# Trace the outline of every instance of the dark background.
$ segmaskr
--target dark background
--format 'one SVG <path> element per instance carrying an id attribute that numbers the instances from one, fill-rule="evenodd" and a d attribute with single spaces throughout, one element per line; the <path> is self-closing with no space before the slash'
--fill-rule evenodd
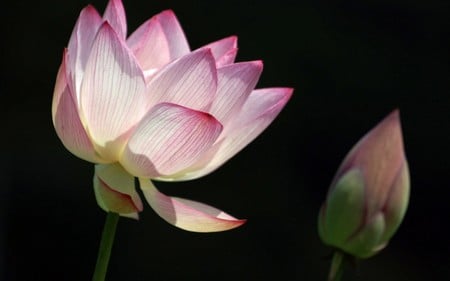
<path id="1" fill-rule="evenodd" d="M 127 0 L 125 4 L 130 32 L 151 16 L 169 7 L 175 11 L 193 49 L 212 41 L 234 34 L 239 36 L 239 61 L 264 59 L 265 68 L 258 87 L 290 86 L 295 88 L 294 96 L 277 119 L 258 139 L 216 172 L 198 180 L 181 183 L 157 183 L 165 193 L 189 198 L 210 204 L 249 221 L 241 228 L 224 233 L 200 234 L 181 231 L 164 222 L 147 205 L 139 221 L 121 219 L 119 226 L 107 280 L 326 280 L 330 250 L 322 245 L 317 235 L 317 213 L 333 175 L 344 156 L 356 141 L 394 108 L 400 108 L 407 156 L 409 161 L 412 187 L 410 206 L 403 224 L 387 248 L 378 255 L 346 271 L 344 280 L 450 280 L 449 182 L 450 60 L 450 1 L 323 1 L 189 1 Z M 23 1 L 1 3 L 1 70 L 0 243 L 0 280 L 90 280 L 96 258 L 98 243 L 105 215 L 96 205 L 92 188 L 93 165 L 78 159 L 65 150 L 54 131 L 50 112 L 53 87 L 63 48 L 67 43 L 79 12 L 87 3 L 93 3 L 102 13 L 107 1 Z"/>

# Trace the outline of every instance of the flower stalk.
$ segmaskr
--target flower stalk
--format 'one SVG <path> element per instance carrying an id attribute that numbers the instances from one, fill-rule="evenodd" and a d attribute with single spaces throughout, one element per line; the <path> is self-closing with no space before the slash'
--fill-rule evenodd
<path id="1" fill-rule="evenodd" d="M 119 218 L 119 214 L 111 212 L 108 212 L 102 234 L 96 265 L 94 273 L 92 280 L 95 281 L 104 281 L 107 271 L 114 239 Z"/>
<path id="2" fill-rule="evenodd" d="M 335 251 L 335 252 L 332 259 L 330 270 L 327 281 L 340 281 L 342 276 L 343 271 L 343 267 L 344 255 L 341 251 Z"/>

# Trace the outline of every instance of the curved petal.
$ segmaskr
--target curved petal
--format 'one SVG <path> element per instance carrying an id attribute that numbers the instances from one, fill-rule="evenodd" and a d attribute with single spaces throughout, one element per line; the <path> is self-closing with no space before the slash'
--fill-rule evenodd
<path id="1" fill-rule="evenodd" d="M 121 0 L 110 0 L 105 10 L 103 17 L 104 20 L 108 21 L 111 26 L 122 40 L 125 40 L 127 32 L 127 28 L 125 11 Z"/>
<path id="2" fill-rule="evenodd" d="M 346 241 L 350 240 L 361 231 L 367 218 L 366 216 L 364 202 L 364 176 L 360 169 L 352 169 L 340 178 L 332 190 L 329 191 L 326 202 L 324 205 L 324 212 L 322 225 L 323 229 L 321 238 L 328 244 L 334 246 L 338 246 L 343 245 Z"/>
<path id="3" fill-rule="evenodd" d="M 212 147 L 199 162 L 187 169 L 184 175 L 169 180 L 188 180 L 198 178 L 210 173 L 219 167 L 245 147 L 266 129 L 272 122 L 291 97 L 293 89 L 289 88 L 268 88 L 253 91 L 248 98 L 238 116 L 232 120 L 224 130 L 223 134 L 224 138 Z"/>
<path id="4" fill-rule="evenodd" d="M 70 80 L 75 84 L 70 86 L 72 91 L 77 97 L 75 101 L 79 106 L 79 96 L 80 88 L 87 62 L 95 36 L 102 22 L 102 20 L 100 16 L 93 6 L 89 5 L 82 10 L 72 33 L 68 46 L 68 63 L 67 70 L 70 75 Z"/>
<path id="5" fill-rule="evenodd" d="M 261 61 L 256 61 L 252 62 L 246 62 L 229 65 L 218 69 L 218 86 L 217 93 L 209 112 L 218 119 L 221 123 L 225 125 L 230 118 L 238 114 L 244 103 L 254 88 L 259 78 L 263 68 L 263 65 Z"/>
<path id="6" fill-rule="evenodd" d="M 398 174 L 392 186 L 385 204 L 382 208 L 385 217 L 386 223 L 386 229 L 381 240 L 385 241 L 389 240 L 396 231 L 401 223 L 405 215 L 408 205 L 409 198 L 410 194 L 410 183 L 409 170 L 408 165 L 406 159 Z"/>
<path id="7" fill-rule="evenodd" d="M 112 160 L 117 160 L 119 152 L 124 144 L 124 139 L 129 131 L 145 114 L 145 87 L 143 74 L 130 52 L 106 21 L 100 29 L 97 37 L 92 47 L 92 51 L 86 67 L 85 77 L 82 84 L 81 99 L 81 107 L 85 123 L 91 136 L 95 143 L 100 154 Z"/>
<path id="8" fill-rule="evenodd" d="M 84 160 L 95 163 L 105 162 L 97 156 L 93 145 L 82 124 L 79 116 L 77 107 L 74 101 L 73 96 L 67 83 L 66 74 L 66 52 L 64 52 L 63 61 L 57 75 L 53 98 L 52 105 L 52 117 L 54 126 L 58 136 L 69 151 Z"/>
<path id="9" fill-rule="evenodd" d="M 238 227 L 245 223 L 246 220 L 237 219 L 215 208 L 202 203 L 180 198 L 166 196 L 157 190 L 149 179 L 139 179 L 140 185 L 146 199 L 149 204 L 159 216 L 169 223 L 177 227 L 188 231 L 199 232 L 216 232 L 228 230 Z"/>
<path id="10" fill-rule="evenodd" d="M 347 168 L 358 167 L 364 171 L 365 177 L 365 181 L 367 186 L 366 191 L 367 202 L 367 211 L 369 215 L 377 212 L 384 207 L 390 193 L 392 185 L 405 162 L 405 157 L 399 112 L 395 110 L 381 121 L 381 122 L 366 134 L 352 149 L 345 158 L 337 172 L 335 178 L 339 178 L 341 174 L 346 172 Z"/>
<path id="11" fill-rule="evenodd" d="M 150 106 L 163 102 L 168 102 L 181 105 L 187 107 L 197 110 L 205 110 L 211 103 L 215 96 L 217 88 L 217 72 L 214 59 L 209 49 L 203 49 L 194 52 L 179 59 L 168 65 L 155 74 L 149 83 L 147 89 L 148 96 L 150 100 Z"/>
<path id="12" fill-rule="evenodd" d="M 241 110 L 239 115 L 234 119 L 232 125 L 226 129 L 230 132 L 237 129 L 243 124 L 248 124 L 264 116 L 272 122 L 291 97 L 293 90 L 292 88 L 265 88 L 263 89 L 259 89 L 252 91 Z"/>
<path id="13" fill-rule="evenodd" d="M 234 62 L 237 55 L 238 50 L 237 48 L 229 51 L 222 56 L 217 60 L 216 61 L 216 65 L 217 67 L 221 67 L 226 65 L 231 64 Z"/>
<path id="14" fill-rule="evenodd" d="M 128 39 L 127 44 L 134 54 L 142 69 L 146 71 L 159 69 L 171 61 L 171 56 L 169 47 L 169 43 L 162 27 L 156 16 L 142 24 Z"/>
<path id="15" fill-rule="evenodd" d="M 169 47 L 170 52 L 171 60 L 174 60 L 183 56 L 189 53 L 190 49 L 187 40 L 179 22 L 172 10 L 166 10 L 155 16 L 163 29 L 166 36 Z"/>
<path id="16" fill-rule="evenodd" d="M 128 173 L 118 164 L 111 164 L 107 165 L 95 165 L 94 186 L 95 196 L 100 207 L 107 212 L 114 212 L 126 217 L 138 218 L 138 213 L 143 210 L 142 202 L 138 194 L 135 189 L 134 177 Z"/>
<path id="17" fill-rule="evenodd" d="M 216 61 L 217 68 L 223 66 L 227 64 L 233 63 L 237 53 L 237 36 L 232 36 L 213 42 L 202 47 L 203 48 L 207 48 L 211 49 L 211 51 Z"/>
<path id="18" fill-rule="evenodd" d="M 173 175 L 191 165 L 206 151 L 210 148 L 220 134 L 222 127 L 220 123 L 213 117 L 206 113 L 192 110 L 187 108 L 172 104 L 159 104 L 152 109 L 140 123 L 129 140 L 122 156 L 121 162 L 125 169 L 135 176 L 150 178 L 167 175 Z"/>

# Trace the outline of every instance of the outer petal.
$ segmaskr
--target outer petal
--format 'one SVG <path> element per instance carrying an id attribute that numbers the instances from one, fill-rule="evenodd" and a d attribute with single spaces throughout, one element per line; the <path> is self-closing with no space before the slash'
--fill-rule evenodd
<path id="1" fill-rule="evenodd" d="M 183 56 L 189 53 L 190 49 L 187 41 L 183 31 L 174 13 L 170 10 L 166 10 L 155 16 L 158 20 L 162 27 L 166 36 L 171 56 L 171 60 L 173 60 Z"/>
<path id="2" fill-rule="evenodd" d="M 54 92 L 52 106 L 52 114 L 53 122 L 56 132 L 66 148 L 75 155 L 89 162 L 100 163 L 105 161 L 97 156 L 94 147 L 83 126 L 80 119 L 75 101 L 67 82 L 66 75 L 66 50 L 63 56 L 63 61 L 58 72 Z"/>
<path id="3" fill-rule="evenodd" d="M 353 147 L 344 160 L 336 174 L 335 179 L 337 179 L 350 168 L 359 167 L 365 174 L 367 205 L 369 215 L 377 212 L 385 205 L 393 183 L 398 175 L 405 162 L 405 158 L 399 113 L 396 109 L 384 119 L 375 127 L 371 130 Z"/>
<path id="4" fill-rule="evenodd" d="M 87 63 L 85 77 L 82 84 L 81 105 L 87 127 L 92 138 L 95 142 L 101 155 L 112 160 L 116 160 L 129 130 L 145 115 L 145 98 L 144 93 L 145 86 L 142 72 L 130 52 L 106 21 L 100 29 L 93 45 L 91 54 Z"/>
<path id="5" fill-rule="evenodd" d="M 156 16 L 155 16 L 140 26 L 127 40 L 127 44 L 136 57 L 142 69 L 146 71 L 155 71 L 171 61 L 171 56 L 169 47 L 169 43 L 162 27 Z"/>
<path id="6" fill-rule="evenodd" d="M 237 53 L 237 36 L 232 36 L 225 38 L 206 45 L 201 48 L 207 48 L 211 49 L 213 55 L 216 61 L 217 67 L 220 67 L 229 64 L 233 63 Z"/>
<path id="7" fill-rule="evenodd" d="M 139 179 L 141 188 L 147 201 L 159 216 L 171 224 L 177 227 L 188 231 L 199 232 L 216 232 L 228 230 L 235 228 L 244 224 L 246 220 L 237 219 L 217 209 L 202 203 L 180 198 L 170 197 L 163 194 L 156 189 L 150 180 L 144 179 Z"/>
<path id="8" fill-rule="evenodd" d="M 237 48 L 229 51 L 218 59 L 216 62 L 217 67 L 221 67 L 226 65 L 231 64 L 234 62 L 237 55 L 238 50 Z"/>
<path id="9" fill-rule="evenodd" d="M 218 69 L 218 87 L 216 97 L 209 112 L 224 124 L 226 124 L 229 119 L 239 113 L 244 103 L 254 88 L 259 78 L 263 68 L 262 61 L 255 61 L 253 62 L 246 62 L 229 65 Z"/>
<path id="10" fill-rule="evenodd" d="M 319 224 L 323 226 L 321 237 L 323 241 L 332 246 L 340 246 L 353 237 L 364 225 L 366 218 L 364 212 L 364 180 L 361 170 L 354 169 L 347 172 L 336 184 L 335 188 L 328 193 L 326 203 L 323 207 L 324 215 L 320 217 Z"/>
<path id="11" fill-rule="evenodd" d="M 383 234 L 385 230 L 386 225 L 384 217 L 381 212 L 370 218 L 371 221 L 367 222 L 357 235 L 353 237 L 345 244 L 342 247 L 343 250 L 348 253 L 359 258 L 367 258 L 374 255 L 382 249 L 387 245 L 387 241 L 382 241 L 381 239 Z"/>
<path id="12" fill-rule="evenodd" d="M 242 108 L 239 115 L 234 119 L 224 128 L 223 137 L 220 142 L 218 142 L 195 164 L 188 169 L 184 175 L 172 180 L 186 180 L 198 178 L 212 172 L 236 154 L 263 132 L 278 114 L 287 102 L 292 94 L 293 89 L 289 88 L 268 88 L 256 90 L 252 92 Z"/>
<path id="13" fill-rule="evenodd" d="M 382 209 L 386 222 L 386 229 L 381 240 L 386 241 L 390 239 L 397 230 L 401 223 L 405 215 L 407 208 L 409 200 L 410 192 L 410 186 L 409 169 L 406 159 L 398 174 L 391 188 L 386 202 Z"/>
<path id="14" fill-rule="evenodd" d="M 121 0 L 110 0 L 105 10 L 103 17 L 104 20 L 108 21 L 119 37 L 123 40 L 125 40 L 127 32 L 127 28 L 125 11 Z"/>
<path id="15" fill-rule="evenodd" d="M 143 210 L 143 206 L 138 194 L 135 189 L 134 181 L 134 177 L 128 173 L 118 164 L 112 164 L 108 165 L 95 165 L 94 185 L 94 189 L 97 201 L 100 207 L 107 212 L 115 212 L 127 217 L 138 218 L 138 213 Z"/>
<path id="16" fill-rule="evenodd" d="M 181 105 L 187 107 L 197 110 L 204 110 L 209 107 L 213 100 L 217 89 L 217 72 L 214 59 L 209 49 L 202 49 L 183 57 L 168 65 L 156 74 L 149 83 L 147 90 L 150 100 L 150 106 L 163 102 L 168 102 Z"/>
<path id="17" fill-rule="evenodd" d="M 77 96 L 76 101 L 78 107 L 79 101 L 79 96 L 80 88 L 87 62 L 95 36 L 102 22 L 102 20 L 95 8 L 90 5 L 82 10 L 72 33 L 68 46 L 68 71 L 70 80 L 75 84 L 70 85 L 72 92 Z"/>
<path id="18" fill-rule="evenodd" d="M 152 109 L 139 125 L 129 140 L 124 152 L 121 161 L 122 165 L 132 174 L 141 177 L 151 178 L 159 176 L 169 175 L 173 175 L 191 165 L 206 151 L 210 148 L 220 134 L 222 126 L 215 118 L 208 114 L 172 104 L 159 104 Z"/>

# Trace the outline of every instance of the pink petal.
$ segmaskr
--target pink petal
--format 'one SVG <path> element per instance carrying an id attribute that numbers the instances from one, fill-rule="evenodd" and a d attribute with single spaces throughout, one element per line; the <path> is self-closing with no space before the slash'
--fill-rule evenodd
<path id="1" fill-rule="evenodd" d="M 92 51 L 86 67 L 85 77 L 82 84 L 81 104 L 86 124 L 100 154 L 112 160 L 116 160 L 129 131 L 145 114 L 145 87 L 143 75 L 133 56 L 106 21 L 100 29 L 97 37 L 92 47 Z"/>
<path id="2" fill-rule="evenodd" d="M 365 182 L 366 186 L 365 193 L 366 197 L 371 199 L 366 201 L 368 215 L 378 212 L 384 205 L 390 193 L 393 183 L 398 176 L 405 162 L 405 157 L 399 111 L 395 110 L 381 121 L 378 125 L 368 132 L 350 151 L 337 171 L 335 178 L 339 178 L 341 174 L 346 172 L 347 169 L 357 167 L 364 171 Z"/>
<path id="3" fill-rule="evenodd" d="M 125 40 L 127 32 L 126 16 L 125 13 L 124 7 L 121 0 L 110 0 L 105 10 L 103 17 L 104 20 L 108 21 L 110 25 L 114 30 L 116 32 L 120 39 Z"/>
<path id="4" fill-rule="evenodd" d="M 217 85 L 217 72 L 214 59 L 209 49 L 202 49 L 185 56 L 171 63 L 155 74 L 149 83 L 147 91 L 151 106 L 163 102 L 168 102 L 177 104 L 197 110 L 204 110 L 209 107 L 215 96 Z"/>
<path id="5" fill-rule="evenodd" d="M 185 180 L 198 178 L 210 173 L 219 167 L 245 147 L 266 129 L 272 122 L 291 97 L 293 89 L 287 88 L 268 88 L 256 90 L 252 92 L 242 108 L 239 115 L 228 124 L 224 129 L 223 135 L 224 137 L 221 141 L 216 143 L 204 157 L 186 171 L 184 175 L 173 180 Z"/>
<path id="6" fill-rule="evenodd" d="M 253 62 L 246 62 L 229 65 L 218 69 L 218 87 L 216 97 L 209 112 L 224 124 L 232 117 L 236 115 L 242 107 L 247 98 L 254 88 L 259 78 L 263 68 L 262 61 L 255 61 Z"/>
<path id="7" fill-rule="evenodd" d="M 124 152 L 121 161 L 122 165 L 132 174 L 138 177 L 154 178 L 153 177 L 169 175 L 173 176 L 177 173 L 194 163 L 203 153 L 209 149 L 220 134 L 222 127 L 220 123 L 213 117 L 207 113 L 196 111 L 180 106 L 172 104 L 159 104 L 152 109 L 140 123 L 129 140 Z"/>
<path id="8" fill-rule="evenodd" d="M 75 84 L 70 86 L 72 91 L 77 97 L 76 101 L 79 105 L 79 96 L 81 81 L 82 81 L 88 58 L 90 54 L 93 41 L 102 22 L 102 20 L 95 8 L 90 5 L 82 10 L 72 33 L 68 46 L 68 68 L 67 70 L 70 76 L 70 80 Z"/>
<path id="9" fill-rule="evenodd" d="M 170 10 L 166 10 L 155 16 L 157 19 L 165 33 L 169 47 L 171 60 L 174 60 L 183 56 L 189 53 L 190 49 L 187 41 L 183 31 L 174 13 Z"/>
<path id="10" fill-rule="evenodd" d="M 134 177 L 128 173 L 118 164 L 111 164 L 107 165 L 95 165 L 94 185 L 94 189 L 97 201 L 101 208 L 108 212 L 114 212 L 126 216 L 138 219 L 138 213 L 143 210 L 142 202 L 138 194 L 135 189 Z"/>
<path id="11" fill-rule="evenodd" d="M 140 185 L 146 199 L 149 204 L 155 211 L 158 215 L 169 223 L 177 227 L 188 231 L 199 232 L 216 232 L 228 230 L 238 227 L 245 223 L 246 220 L 237 219 L 215 208 L 202 203 L 180 198 L 172 197 L 167 196 L 158 191 L 150 180 L 143 179 L 139 179 Z"/>
<path id="12" fill-rule="evenodd" d="M 271 123 L 289 100 L 292 94 L 293 90 L 292 88 L 265 88 L 263 89 L 258 89 L 253 91 L 248 98 L 236 119 L 234 119 L 233 124 L 230 128 L 230 130 L 238 128 L 243 124 L 248 124 L 253 122 L 254 120 L 264 118 L 262 117 L 269 119 Z"/>
<path id="13" fill-rule="evenodd" d="M 52 113 L 53 123 L 58 136 L 69 151 L 80 158 L 90 162 L 98 163 L 105 162 L 97 156 L 93 145 L 82 124 L 79 115 L 78 110 L 67 82 L 66 75 L 66 51 L 63 56 L 63 61 L 58 71 L 52 104 Z"/>
<path id="14" fill-rule="evenodd" d="M 127 44 L 134 54 L 142 69 L 146 71 L 154 69 L 155 70 L 160 68 L 171 61 L 171 56 L 169 47 L 169 43 L 162 27 L 156 16 L 155 16 L 140 26 L 127 40 Z"/>
<path id="15" fill-rule="evenodd" d="M 237 52 L 237 36 L 232 36 L 225 38 L 206 45 L 201 48 L 207 48 L 211 49 L 211 51 L 216 61 L 217 67 L 223 66 L 230 63 L 234 62 Z"/>
<path id="16" fill-rule="evenodd" d="M 216 59 L 216 65 L 217 67 L 221 67 L 226 65 L 231 64 L 234 62 L 237 55 L 238 50 L 237 48 L 229 51 L 218 59 L 217 61 Z"/>

